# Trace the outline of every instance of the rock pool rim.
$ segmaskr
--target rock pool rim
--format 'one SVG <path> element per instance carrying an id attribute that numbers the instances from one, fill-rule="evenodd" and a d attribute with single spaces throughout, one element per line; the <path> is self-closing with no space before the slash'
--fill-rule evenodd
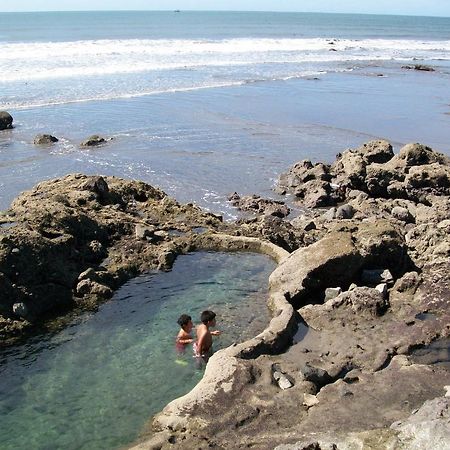
<path id="1" fill-rule="evenodd" d="M 180 430 L 184 428 L 188 419 L 187 411 L 195 405 L 203 404 L 215 395 L 219 387 L 225 391 L 229 388 L 236 370 L 236 359 L 253 359 L 264 354 L 278 354 L 290 346 L 298 327 L 298 315 L 291 304 L 287 301 L 280 285 L 274 289 L 269 287 L 268 306 L 273 316 L 266 328 L 256 336 L 244 342 L 232 345 L 216 352 L 209 361 L 202 378 L 192 390 L 183 396 L 172 401 L 159 413 L 153 419 L 153 423 L 157 430 Z M 278 265 L 290 255 L 288 251 L 270 242 L 251 237 L 234 236 L 223 233 L 207 233 L 194 237 L 191 250 L 196 251 L 247 252 L 263 254 L 273 259 Z M 129 444 L 131 449 L 137 442 Z"/>

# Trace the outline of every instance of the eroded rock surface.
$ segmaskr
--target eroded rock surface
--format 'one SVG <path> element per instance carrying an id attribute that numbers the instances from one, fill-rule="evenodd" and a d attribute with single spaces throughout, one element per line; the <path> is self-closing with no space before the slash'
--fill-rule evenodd
<path id="1" fill-rule="evenodd" d="M 235 373 L 217 383 L 202 380 L 200 384 L 205 401 L 193 403 L 190 395 L 167 406 L 149 425 L 147 438 L 135 448 L 207 448 L 310 449 L 421 448 L 428 434 L 437 431 L 432 441 L 440 449 L 450 444 L 448 432 L 448 401 L 443 398 L 450 375 L 446 361 L 431 365 L 414 364 L 411 355 L 418 348 L 425 350 L 432 342 L 447 342 L 450 334 L 450 248 L 449 158 L 420 144 L 408 144 L 396 156 L 387 141 L 371 141 L 358 149 L 345 152 L 330 166 L 302 161 L 281 178 L 279 192 L 291 190 L 304 205 L 322 206 L 324 201 L 335 209 L 327 211 L 313 209 L 290 221 L 278 218 L 279 243 L 291 253 L 282 259 L 270 278 L 270 294 L 298 308 L 300 328 L 287 352 L 272 355 L 269 347 L 263 352 L 235 352 L 236 357 L 228 360 Z M 256 236 L 268 231 L 261 218 L 241 220 L 239 233 Z M 221 372 L 225 360 L 218 351 L 208 365 L 205 379 Z M 283 389 L 273 375 L 275 369 L 289 381 L 289 388 Z M 434 406 L 440 410 L 437 414 L 418 413 L 422 407 L 427 411 Z M 316 195 L 311 183 L 322 188 L 322 194 Z M 317 199 L 308 198 L 306 192 L 313 192 Z M 346 206 L 337 215 L 340 201 Z"/>
<path id="2" fill-rule="evenodd" d="M 126 279 L 150 268 L 170 268 L 177 253 L 184 252 L 196 234 L 191 231 L 196 227 L 217 230 L 225 227 L 217 216 L 203 212 L 195 205 L 180 205 L 161 191 L 144 183 L 111 177 L 87 176 L 79 174 L 41 183 L 31 190 L 20 195 L 0 218 L 2 222 L 10 226 L 0 228 L 0 313 L 3 317 L 1 325 L 3 338 L 18 333 L 21 327 L 77 306 L 94 306 L 100 301 L 111 296 L 113 291 Z M 170 236 L 167 230 L 178 229 L 178 236 Z"/>
<path id="3" fill-rule="evenodd" d="M 259 251 L 270 255 L 279 263 L 270 278 L 269 305 L 274 315 L 267 329 L 248 341 L 219 351 L 209 360 L 203 380 L 189 393 L 171 403 L 149 423 L 136 449 L 240 449 L 361 449 L 421 448 L 428 433 L 435 433 L 431 441 L 437 448 L 448 443 L 448 401 L 444 395 L 450 379 L 446 358 L 429 365 L 413 363 L 415 349 L 427 350 L 435 342 L 448 346 L 450 331 L 450 194 L 449 158 L 421 144 L 408 144 L 395 156 L 388 141 L 372 141 L 357 149 L 344 152 L 332 165 L 299 162 L 283 180 L 282 190 L 293 190 L 305 206 L 333 205 L 330 210 L 311 208 L 293 220 L 264 213 L 266 202 L 254 198 L 258 215 L 230 225 L 192 205 L 181 205 L 150 185 L 113 178 L 75 175 L 43 183 L 18 198 L 1 220 L 13 226 L 0 229 L 0 302 L 4 328 L 16 333 L 20 316 L 30 320 L 59 306 L 88 305 L 107 297 L 125 279 L 151 267 L 169 269 L 177 254 L 198 249 Z M 208 231 L 198 235 L 192 230 L 199 225 Z M 46 297 L 54 298 L 51 307 Z"/>

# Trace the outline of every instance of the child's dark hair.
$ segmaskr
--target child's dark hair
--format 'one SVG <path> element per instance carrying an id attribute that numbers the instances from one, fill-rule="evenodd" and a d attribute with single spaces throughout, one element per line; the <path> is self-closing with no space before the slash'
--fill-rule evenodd
<path id="1" fill-rule="evenodd" d="M 216 315 L 217 314 L 212 311 L 208 310 L 206 310 L 201 313 L 201 322 L 204 324 L 206 324 L 211 321 L 215 319 Z"/>
<path id="2" fill-rule="evenodd" d="M 183 314 L 178 318 L 177 323 L 182 327 L 186 325 L 192 320 L 191 316 L 190 316 L 186 314 Z"/>

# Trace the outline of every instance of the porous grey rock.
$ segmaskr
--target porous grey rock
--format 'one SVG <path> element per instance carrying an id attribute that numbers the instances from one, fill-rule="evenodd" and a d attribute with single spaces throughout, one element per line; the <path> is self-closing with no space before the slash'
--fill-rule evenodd
<path id="1" fill-rule="evenodd" d="M 421 280 L 420 275 L 416 272 L 407 272 L 400 278 L 395 282 L 393 289 L 402 293 L 405 292 L 409 292 L 414 293 L 419 285 Z"/>
<path id="2" fill-rule="evenodd" d="M 355 212 L 354 208 L 349 204 L 345 204 L 338 207 L 336 211 L 335 218 L 338 219 L 351 219 L 353 216 Z"/>
<path id="3" fill-rule="evenodd" d="M 294 386 L 294 381 L 292 377 L 288 375 L 283 371 L 281 369 L 278 364 L 273 364 L 271 368 L 272 376 L 272 378 L 280 388 L 280 389 L 285 390 L 290 388 Z"/>
<path id="4" fill-rule="evenodd" d="M 342 293 L 342 288 L 340 287 L 336 287 L 334 288 L 330 287 L 325 290 L 325 300 L 323 301 L 327 301 L 336 297 Z"/>
<path id="5" fill-rule="evenodd" d="M 154 227 L 141 224 L 136 224 L 135 227 L 135 235 L 136 239 L 144 240 L 153 236 L 155 230 Z"/>
<path id="6" fill-rule="evenodd" d="M 113 291 L 109 287 L 92 280 L 88 279 L 83 279 L 77 284 L 76 291 L 78 295 L 82 296 L 88 294 L 98 295 L 103 298 L 108 298 L 112 297 Z"/>
<path id="7" fill-rule="evenodd" d="M 37 145 L 48 145 L 53 143 L 58 142 L 58 138 L 49 134 L 38 134 L 34 139 L 34 144 Z"/>
<path id="8" fill-rule="evenodd" d="M 316 396 L 311 394 L 305 393 L 303 399 L 303 404 L 304 406 L 311 407 L 317 405 L 319 402 L 318 398 Z"/>
<path id="9" fill-rule="evenodd" d="M 13 118 L 8 112 L 4 111 L 0 111 L 0 130 L 8 129 L 13 128 Z"/>
<path id="10" fill-rule="evenodd" d="M 92 176 L 94 177 L 90 177 L 83 185 L 82 188 L 93 192 L 101 197 L 105 197 L 108 193 L 109 192 L 109 188 L 107 183 L 103 177 L 99 176 Z"/>
<path id="11" fill-rule="evenodd" d="M 408 209 L 400 206 L 396 206 L 392 209 L 391 213 L 393 217 L 406 223 L 412 223 L 414 222 L 414 218 L 410 212 L 409 213 Z"/>
<path id="12" fill-rule="evenodd" d="M 450 166 L 446 166 L 439 163 L 434 163 L 417 166 L 412 166 L 405 177 L 405 186 L 407 190 L 430 189 L 434 192 L 440 192 L 448 195 L 450 186 Z"/>
<path id="13" fill-rule="evenodd" d="M 257 195 L 245 196 L 240 196 L 236 192 L 228 196 L 228 200 L 236 207 L 241 210 L 253 212 L 259 214 L 269 215 L 282 218 L 288 216 L 290 212 L 290 208 L 286 206 L 284 202 L 271 199 L 264 199 Z"/>
<path id="14" fill-rule="evenodd" d="M 318 367 L 315 367 L 307 363 L 300 367 L 300 372 L 304 380 L 309 381 L 315 384 L 318 389 L 319 389 L 333 381 L 331 377 L 326 370 L 322 369 Z"/>
<path id="15" fill-rule="evenodd" d="M 388 291 L 388 287 L 386 283 L 381 283 L 376 286 L 375 287 L 376 290 L 382 294 L 384 298 L 387 296 Z"/>
<path id="16" fill-rule="evenodd" d="M 81 273 L 80 274 L 78 278 L 78 281 L 87 280 L 94 280 L 97 278 L 96 271 L 91 267 Z"/>
<path id="17" fill-rule="evenodd" d="M 393 423 L 390 428 L 400 433 L 398 435 L 399 442 L 407 443 L 409 449 L 447 449 L 450 442 L 450 398 L 446 397 L 439 397 L 432 400 L 427 401 L 414 413 L 406 420 Z"/>
<path id="18" fill-rule="evenodd" d="M 322 217 L 323 219 L 329 221 L 330 221 L 336 218 L 337 207 L 333 207 L 329 209 L 322 215 Z"/>
<path id="19" fill-rule="evenodd" d="M 92 135 L 81 143 L 81 146 L 86 147 L 88 147 L 97 146 L 106 142 L 106 139 L 98 135 Z"/>

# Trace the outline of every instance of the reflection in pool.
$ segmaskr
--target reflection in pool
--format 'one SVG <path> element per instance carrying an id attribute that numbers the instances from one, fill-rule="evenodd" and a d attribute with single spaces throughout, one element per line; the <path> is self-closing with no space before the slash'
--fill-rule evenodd
<path id="1" fill-rule="evenodd" d="M 186 393 L 200 380 L 203 372 L 196 370 L 191 347 L 181 356 L 175 352 L 174 340 L 178 329 L 176 321 L 180 313 L 190 314 L 197 323 L 201 310 L 212 309 L 217 313 L 217 327 L 224 333 L 215 339 L 215 349 L 225 347 L 235 341 L 242 341 L 262 331 L 268 323 L 269 315 L 266 305 L 268 276 L 276 264 L 265 256 L 246 253 L 233 254 L 201 252 L 179 257 L 171 272 L 143 275 L 125 284 L 110 301 L 102 305 L 97 313 L 87 313 L 79 317 L 61 332 L 37 337 L 23 345 L 1 351 L 0 356 L 0 440 L 2 449 L 66 449 L 112 449 L 133 441 L 149 417 L 164 407 L 170 400 Z"/>

